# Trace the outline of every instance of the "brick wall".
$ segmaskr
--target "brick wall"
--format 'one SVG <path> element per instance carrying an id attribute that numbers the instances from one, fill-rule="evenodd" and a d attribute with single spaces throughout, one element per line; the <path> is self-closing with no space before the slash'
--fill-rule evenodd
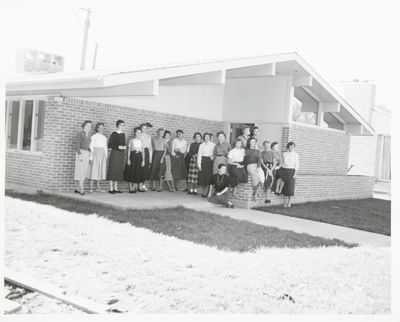
<path id="1" fill-rule="evenodd" d="M 295 191 L 295 195 L 292 200 L 293 203 L 298 203 L 312 201 L 317 201 L 333 199 L 350 199 L 371 198 L 374 184 L 374 177 L 367 176 L 337 175 L 299 175 L 296 180 Z M 229 193 L 229 199 L 237 206 L 247 208 L 264 205 L 265 193 L 261 192 L 255 203 L 252 198 L 253 189 L 250 175 L 247 184 L 239 184 L 236 190 L 236 196 L 233 196 L 232 192 Z M 271 192 L 271 205 L 283 204 L 284 196 L 276 196 Z"/>
<path id="2" fill-rule="evenodd" d="M 300 156 L 300 165 L 299 174 L 311 174 L 315 175 L 319 174 L 330 175 L 346 175 L 348 167 L 349 152 L 350 136 L 345 132 L 326 129 L 316 127 L 306 126 L 291 123 L 290 126 L 283 127 L 282 136 L 283 134 L 282 149 L 286 147 L 287 142 L 292 141 L 296 142 L 296 150 Z"/>
<path id="3" fill-rule="evenodd" d="M 162 127 L 173 132 L 178 129 L 183 129 L 185 139 L 191 142 L 194 131 L 215 133 L 224 129 L 224 123 L 201 119 L 149 111 L 128 107 L 107 104 L 73 98 L 64 98 L 62 102 L 58 102 L 50 98 L 46 104 L 44 132 L 44 142 L 43 151 L 41 155 L 18 152 L 7 152 L 6 165 L 6 181 L 13 183 L 22 184 L 43 189 L 62 191 L 69 191 L 74 189 L 75 183 L 73 179 L 75 156 L 75 136 L 81 129 L 82 122 L 87 119 L 92 121 L 94 126 L 97 122 L 105 122 L 105 134 L 108 138 L 115 129 L 115 122 L 119 119 L 123 119 L 126 125 L 125 130 L 127 141 L 133 136 L 133 128 L 147 121 L 153 124 L 152 134 L 154 135 L 157 128 Z M 122 190 L 128 188 L 126 183 L 121 186 Z M 107 182 L 103 182 L 103 187 L 107 189 Z M 185 183 L 181 181 L 180 188 L 184 187 Z"/>

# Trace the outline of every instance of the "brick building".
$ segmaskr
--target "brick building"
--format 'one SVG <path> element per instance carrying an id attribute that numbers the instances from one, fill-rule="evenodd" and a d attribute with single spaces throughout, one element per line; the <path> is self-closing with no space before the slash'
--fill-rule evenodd
<path id="1" fill-rule="evenodd" d="M 71 191 L 74 186 L 73 176 L 75 155 L 74 140 L 83 120 L 90 119 L 93 123 L 104 122 L 107 136 L 113 131 L 117 118 L 126 121 L 126 135 L 128 140 L 132 136 L 134 127 L 145 121 L 152 122 L 154 129 L 161 127 L 173 131 L 179 128 L 183 129 L 185 138 L 190 141 L 194 131 L 225 131 L 231 141 L 237 136 L 237 132 L 243 125 L 258 126 L 261 132 L 261 140 L 267 139 L 279 142 L 282 148 L 289 141 L 295 141 L 300 155 L 300 167 L 294 202 L 344 198 L 362 198 L 372 196 L 373 177 L 348 175 L 350 136 L 370 136 L 374 132 L 370 125 L 345 101 L 296 53 L 278 55 L 155 67 L 84 71 L 73 74 L 61 73 L 27 76 L 6 82 L 6 181 L 35 187 L 39 189 L 58 191 Z M 238 206 L 251 207 L 251 182 L 238 186 L 238 196 L 232 199 Z M 294 119 L 293 108 L 295 101 L 297 110 Z M 279 203 L 281 198 L 275 196 L 274 203 Z M 302 123 L 302 115 L 308 124 Z"/>

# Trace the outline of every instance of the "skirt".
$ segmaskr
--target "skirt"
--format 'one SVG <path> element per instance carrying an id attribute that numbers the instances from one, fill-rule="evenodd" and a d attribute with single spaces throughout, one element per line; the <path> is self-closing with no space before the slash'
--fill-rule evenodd
<path id="1" fill-rule="evenodd" d="M 252 179 L 252 183 L 253 187 L 257 186 L 260 182 L 260 176 L 259 178 L 258 168 L 256 163 L 252 163 L 247 165 L 247 171 L 250 175 Z"/>
<path id="2" fill-rule="evenodd" d="M 282 170 L 282 168 L 277 169 L 273 170 L 273 180 L 271 188 L 272 191 L 275 191 L 276 189 L 277 180 L 280 179 Z"/>
<path id="3" fill-rule="evenodd" d="M 223 164 L 227 165 L 227 157 L 223 156 L 216 156 L 213 162 L 213 174 L 217 174 L 218 172 L 218 165 L 222 163 Z"/>
<path id="4" fill-rule="evenodd" d="M 124 157 L 124 150 L 120 150 L 113 149 L 111 152 L 109 160 L 108 176 L 108 180 L 115 181 L 123 181 L 124 179 L 124 164 L 125 166 Z"/>
<path id="5" fill-rule="evenodd" d="M 161 159 L 164 153 L 164 151 L 153 151 L 152 160 L 152 162 L 150 172 L 149 180 L 153 180 L 154 181 L 159 180 L 161 176 L 162 176 L 164 171 L 161 171 L 164 169 L 161 169 L 165 163 L 161 164 Z"/>
<path id="6" fill-rule="evenodd" d="M 138 152 L 132 151 L 130 155 L 130 159 L 131 165 L 126 167 L 125 176 L 124 180 L 133 183 L 143 183 L 145 180 L 145 176 L 144 167 L 142 166 L 143 156 L 141 152 Z"/>
<path id="7" fill-rule="evenodd" d="M 209 198 L 209 202 L 213 203 L 218 204 L 228 205 L 228 192 L 226 192 L 223 194 L 218 196 L 215 194 L 214 194 Z"/>
<path id="8" fill-rule="evenodd" d="M 161 166 L 160 171 L 161 176 L 159 177 L 163 177 L 165 180 L 169 181 L 173 180 L 172 172 L 171 157 L 169 154 L 166 154 L 164 162 L 165 167 L 164 168 L 164 170 Z M 163 170 L 165 171 L 162 173 Z"/>
<path id="9" fill-rule="evenodd" d="M 207 186 L 212 184 L 213 168 L 213 163 L 210 157 L 205 157 L 203 156 L 201 160 L 201 171 L 198 172 L 198 184 L 201 186 Z"/>
<path id="10" fill-rule="evenodd" d="M 275 180 L 275 178 L 273 172 L 271 171 L 272 165 L 267 164 L 268 169 L 270 170 L 267 175 L 267 170 L 263 168 L 264 175 L 265 177 L 265 181 L 263 187 L 266 189 L 271 189 Z"/>
<path id="11" fill-rule="evenodd" d="M 291 168 L 281 168 L 280 174 L 281 178 L 284 182 L 283 190 L 282 191 L 283 195 L 288 196 L 294 196 L 295 184 L 295 180 L 293 177 L 295 173 L 295 169 Z"/>
<path id="12" fill-rule="evenodd" d="M 145 162 L 144 169 L 144 175 L 146 180 L 149 180 L 150 178 L 150 173 L 151 169 L 150 162 L 150 155 L 149 150 L 148 148 L 144 148 L 144 158 Z"/>
<path id="13" fill-rule="evenodd" d="M 105 148 L 95 147 L 93 151 L 93 158 L 92 162 L 89 162 L 88 170 L 87 173 L 86 177 L 89 179 L 94 180 L 105 180 L 106 178 L 106 159 L 107 159 L 105 150 L 103 149 Z"/>
<path id="14" fill-rule="evenodd" d="M 240 168 L 238 168 L 234 165 L 229 165 L 229 174 L 231 181 L 231 187 L 235 187 L 240 183 L 247 183 L 248 179 L 247 172 L 245 168 L 244 167 Z"/>
<path id="15" fill-rule="evenodd" d="M 187 177 L 187 171 L 184 156 L 183 154 L 178 152 L 175 157 L 171 155 L 171 169 L 172 175 L 174 180 L 186 179 Z"/>
<path id="16" fill-rule="evenodd" d="M 188 183 L 198 184 L 198 178 L 199 170 L 197 166 L 197 153 L 190 158 L 190 159 L 188 175 Z"/>
<path id="17" fill-rule="evenodd" d="M 85 150 L 81 150 L 81 152 L 80 156 L 76 153 L 75 163 L 74 180 L 81 181 L 85 180 L 88 168 L 89 162 L 89 151 Z M 80 157 L 82 160 L 79 160 Z"/>

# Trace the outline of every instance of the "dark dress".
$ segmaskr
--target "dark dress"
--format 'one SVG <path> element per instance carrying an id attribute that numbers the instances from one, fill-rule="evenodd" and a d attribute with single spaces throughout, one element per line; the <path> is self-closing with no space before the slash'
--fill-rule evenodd
<path id="1" fill-rule="evenodd" d="M 159 180 L 163 175 L 164 177 L 165 169 L 165 160 L 161 165 L 161 160 L 165 150 L 166 144 L 164 139 L 156 137 L 152 139 L 152 145 L 153 149 L 152 162 L 150 172 L 149 180 L 153 180 L 154 181 Z"/>
<path id="2" fill-rule="evenodd" d="M 197 184 L 198 182 L 198 176 L 199 170 L 197 166 L 197 158 L 199 147 L 201 143 L 202 142 L 192 142 L 189 148 L 189 152 L 188 152 L 187 156 L 189 156 L 189 163 L 188 178 L 188 182 L 190 183 Z"/>
<path id="3" fill-rule="evenodd" d="M 108 180 L 117 181 L 124 181 L 124 167 L 125 163 L 124 160 L 125 150 L 120 150 L 117 146 L 126 146 L 125 135 L 124 133 L 119 133 L 115 131 L 111 135 L 108 144 L 108 146 L 111 150 L 109 161 L 108 175 L 107 178 Z"/>

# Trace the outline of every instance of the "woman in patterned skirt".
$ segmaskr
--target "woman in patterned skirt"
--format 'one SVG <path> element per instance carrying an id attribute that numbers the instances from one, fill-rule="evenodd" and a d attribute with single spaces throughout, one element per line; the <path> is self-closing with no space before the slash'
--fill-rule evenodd
<path id="1" fill-rule="evenodd" d="M 213 174 L 215 174 L 219 173 L 219 171 L 218 167 L 220 163 L 227 165 L 227 159 L 228 153 L 231 148 L 230 144 L 226 141 L 226 136 L 224 132 L 218 132 L 217 135 L 217 139 L 218 141 L 214 148 L 213 155 Z"/>
<path id="2" fill-rule="evenodd" d="M 107 143 L 107 139 L 104 134 L 104 123 L 96 123 L 95 129 L 96 133 L 91 137 L 90 150 L 90 161 L 87 174 L 87 178 L 90 179 L 90 192 L 93 192 L 93 181 L 97 181 L 97 192 L 106 192 L 100 189 L 100 181 L 106 179 L 106 163 L 108 151 Z"/>
<path id="3" fill-rule="evenodd" d="M 192 194 L 197 195 L 197 191 L 198 175 L 199 170 L 197 164 L 197 159 L 199 147 L 201 143 L 202 139 L 202 135 L 198 132 L 195 132 L 193 137 L 194 141 L 190 145 L 189 149 L 188 150 L 188 154 L 190 158 L 189 168 L 188 175 L 188 187 L 189 191 L 188 194 Z"/>
<path id="4" fill-rule="evenodd" d="M 173 183 L 172 169 L 171 162 L 172 142 L 171 135 L 170 131 L 166 130 L 164 133 L 163 137 L 165 141 L 166 147 L 164 153 L 160 162 L 161 166 L 160 167 L 160 180 L 164 179 L 166 182 L 170 191 L 171 192 L 175 192 L 175 189 Z"/>

